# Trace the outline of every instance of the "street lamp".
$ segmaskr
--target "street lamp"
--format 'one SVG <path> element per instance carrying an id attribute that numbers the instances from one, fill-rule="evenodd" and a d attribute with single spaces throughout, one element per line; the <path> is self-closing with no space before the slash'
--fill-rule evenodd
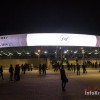
<path id="1" fill-rule="evenodd" d="M 85 51 L 86 50 L 82 49 L 83 59 L 83 64 L 84 62 L 84 57 Z"/>
<path id="2" fill-rule="evenodd" d="M 11 63 L 11 56 L 14 54 L 11 53 L 10 52 L 8 56 L 10 56 L 10 65 Z"/>
<path id="3" fill-rule="evenodd" d="M 37 52 L 38 56 L 38 62 L 40 65 L 40 56 L 41 50 L 39 49 L 37 50 L 38 54 Z"/>

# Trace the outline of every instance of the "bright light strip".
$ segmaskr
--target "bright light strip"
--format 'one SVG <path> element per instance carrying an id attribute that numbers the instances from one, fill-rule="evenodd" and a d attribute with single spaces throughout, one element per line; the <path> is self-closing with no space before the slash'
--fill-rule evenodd
<path id="1" fill-rule="evenodd" d="M 92 54 L 90 53 L 92 52 L 88 53 L 88 54 Z"/>
<path id="2" fill-rule="evenodd" d="M 17 52 L 17 54 L 21 55 L 21 53 Z"/>
<path id="3" fill-rule="evenodd" d="M 25 54 L 29 55 L 31 53 L 28 52 Z"/>
<path id="4" fill-rule="evenodd" d="M 12 47 L 27 46 L 80 46 L 95 47 L 100 47 L 100 36 L 93 35 L 79 34 L 62 33 L 30 33 L 28 34 L 24 34 L 10 35 L 0 36 L 0 48 L 8 47 Z"/>
<path id="5" fill-rule="evenodd" d="M 9 55 L 13 55 L 14 54 L 9 52 Z"/>
<path id="6" fill-rule="evenodd" d="M 2 54 L 6 55 L 8 54 L 4 53 Z"/>
<path id="7" fill-rule="evenodd" d="M 36 55 L 40 55 L 36 52 L 35 53 Z"/>
<path id="8" fill-rule="evenodd" d="M 91 35 L 77 34 L 67 34 L 61 33 L 63 34 L 59 33 L 51 33 L 53 34 L 49 33 L 40 33 L 36 34 L 27 34 L 27 45 L 30 46 L 90 46 L 95 47 L 96 45 L 97 40 L 95 35 Z"/>
<path id="9" fill-rule="evenodd" d="M 99 54 L 97 52 L 93 54 Z"/>

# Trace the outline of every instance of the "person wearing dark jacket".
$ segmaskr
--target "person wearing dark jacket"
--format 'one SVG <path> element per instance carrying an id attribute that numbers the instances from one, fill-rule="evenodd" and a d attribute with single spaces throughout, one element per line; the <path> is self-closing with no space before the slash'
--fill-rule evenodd
<path id="1" fill-rule="evenodd" d="M 76 67 L 77 65 L 77 75 L 80 75 L 80 66 L 77 62 Z"/>
<path id="2" fill-rule="evenodd" d="M 14 80 L 15 81 L 19 81 L 20 79 L 20 68 L 18 63 L 15 67 Z"/>
<path id="3" fill-rule="evenodd" d="M 3 75 L 3 69 L 1 65 L 0 67 L 0 75 L 2 78 L 2 80 L 4 80 Z"/>
<path id="4" fill-rule="evenodd" d="M 65 91 L 66 83 L 67 81 L 68 83 L 68 80 L 65 73 L 64 67 L 65 66 L 61 65 L 60 71 L 62 83 L 62 91 Z"/>
<path id="5" fill-rule="evenodd" d="M 13 73 L 14 69 L 12 65 L 12 63 L 9 68 L 10 77 L 10 81 L 13 81 Z"/>

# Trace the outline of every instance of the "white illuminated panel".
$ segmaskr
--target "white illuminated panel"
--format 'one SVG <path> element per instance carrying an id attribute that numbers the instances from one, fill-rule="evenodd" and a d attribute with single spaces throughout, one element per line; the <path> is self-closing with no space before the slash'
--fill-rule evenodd
<path id="1" fill-rule="evenodd" d="M 31 34 L 24 34 L 10 35 L 0 36 L 0 48 L 9 47 L 27 46 L 80 46 L 95 47 L 100 47 L 100 36 L 90 35 L 81 34 L 77 34 L 61 33 L 33 33 Z"/>
<path id="2" fill-rule="evenodd" d="M 97 40 L 95 35 L 89 35 L 77 34 L 73 34 L 59 33 L 50 33 L 52 34 L 48 33 L 35 33 L 37 34 L 33 33 L 35 34 L 27 34 L 27 45 L 30 46 L 87 46 L 96 47 Z"/>

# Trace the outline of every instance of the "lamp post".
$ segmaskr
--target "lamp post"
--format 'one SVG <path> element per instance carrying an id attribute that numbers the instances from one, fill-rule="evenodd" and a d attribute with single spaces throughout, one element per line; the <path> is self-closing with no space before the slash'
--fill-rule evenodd
<path id="1" fill-rule="evenodd" d="M 38 54 L 38 62 L 40 65 L 40 56 L 41 50 L 39 49 L 37 50 Z"/>
<path id="2" fill-rule="evenodd" d="M 85 52 L 83 48 L 82 50 L 83 58 L 83 64 L 84 62 L 84 57 L 85 59 L 84 55 L 85 57 Z"/>
<path id="3" fill-rule="evenodd" d="M 56 61 L 57 60 L 58 54 L 58 47 L 56 47 L 55 56 Z"/>
<path id="4" fill-rule="evenodd" d="M 10 63 L 11 65 L 11 61 L 12 57 L 11 58 L 12 53 L 9 53 L 10 59 Z"/>

